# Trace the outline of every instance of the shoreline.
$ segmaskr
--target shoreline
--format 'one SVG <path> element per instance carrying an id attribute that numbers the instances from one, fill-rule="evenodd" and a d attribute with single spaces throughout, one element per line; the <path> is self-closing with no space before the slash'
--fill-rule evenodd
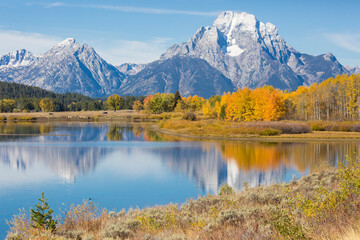
<path id="1" fill-rule="evenodd" d="M 360 133 L 355 134 L 359 136 L 353 137 L 343 137 L 345 136 L 337 137 L 325 137 L 327 136 L 320 137 L 316 136 L 312 137 L 311 134 L 315 134 L 314 133 L 296 134 L 282 134 L 278 136 L 265 137 L 254 135 L 255 136 L 233 137 L 209 136 L 199 136 L 188 134 L 180 133 L 169 130 L 162 129 L 157 126 L 154 126 L 153 129 L 158 132 L 166 135 L 178 137 L 195 140 L 212 140 L 247 141 L 257 142 L 261 141 L 272 142 L 296 142 L 319 141 L 360 141 Z M 324 135 L 329 134 L 339 135 L 339 132 L 323 131 L 325 132 L 315 132 L 316 134 L 320 134 Z M 295 135 L 301 135 L 305 137 L 299 137 Z"/>
<path id="2" fill-rule="evenodd" d="M 339 192 L 345 192 L 357 184 L 358 178 L 359 162 L 346 169 L 356 174 L 355 176 L 343 174 L 346 168 L 329 169 L 309 174 L 299 179 L 286 183 L 250 188 L 245 183 L 243 190 L 237 191 L 228 185 L 222 186 L 217 194 L 211 194 L 193 199 L 188 199 L 185 203 L 179 204 L 171 203 L 142 208 L 123 210 L 118 212 L 101 209 L 95 204 L 90 201 L 85 201 L 81 204 L 72 206 L 65 211 L 67 221 L 58 224 L 55 234 L 43 229 L 33 230 L 26 219 L 27 215 L 15 215 L 10 224 L 10 230 L 7 236 L 15 238 L 20 235 L 32 237 L 43 237 L 47 239 L 148 239 L 190 239 L 234 239 L 240 237 L 245 238 L 251 236 L 251 239 L 330 239 L 344 239 L 349 235 L 360 237 L 358 225 L 359 208 L 356 204 L 359 199 L 359 195 L 348 195 L 342 200 L 336 200 L 335 208 L 326 200 Z M 333 220 L 334 213 L 341 215 L 342 219 L 335 222 Z M 357 206 L 353 211 L 347 212 L 346 208 Z M 314 224 L 320 225 L 320 228 L 311 228 Z M 326 189 L 327 191 L 321 193 L 318 189 Z M 17 221 L 23 225 L 17 225 Z M 345 226 L 343 221 L 348 222 Z M 349 182 L 348 186 L 343 184 Z M 27 226 L 22 228 L 17 226 Z"/>
<path id="3" fill-rule="evenodd" d="M 159 120 L 163 120 L 163 116 L 141 113 L 131 110 L 120 110 L 116 112 L 110 111 L 91 111 L 69 112 L 53 112 L 49 113 L 43 112 L 19 113 L 0 113 L 0 118 L 5 116 L 7 120 L 0 120 L 0 123 L 15 124 L 56 122 L 63 123 L 112 123 L 116 122 L 133 123 L 152 123 L 151 129 L 165 135 L 182 138 L 188 140 L 212 140 L 235 141 L 245 141 L 288 142 L 324 141 L 334 142 L 335 141 L 360 141 L 360 132 L 323 131 L 314 131 L 309 133 L 287 134 L 282 134 L 274 136 L 260 136 L 256 134 L 237 134 L 222 136 L 204 132 L 200 134 L 189 133 L 163 128 L 159 126 Z M 199 120 L 196 122 L 203 122 L 207 120 Z M 4 136 L 9 134 L 0 134 Z M 303 123 L 308 123 L 304 121 Z"/>
<path id="4" fill-rule="evenodd" d="M 0 113 L 0 123 L 3 122 L 53 122 L 103 122 L 121 121 L 134 122 L 154 122 L 160 119 L 147 114 L 139 113 L 132 110 L 120 110 L 116 112 L 112 111 L 85 111 L 69 112 L 71 111 L 63 112 L 40 112 L 18 113 Z M 1 120 L 1 117 L 5 117 L 7 120 Z"/>

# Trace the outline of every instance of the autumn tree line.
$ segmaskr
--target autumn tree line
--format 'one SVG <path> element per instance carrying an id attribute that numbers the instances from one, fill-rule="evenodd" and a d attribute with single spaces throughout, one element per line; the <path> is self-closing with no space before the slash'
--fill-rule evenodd
<path id="1" fill-rule="evenodd" d="M 337 120 L 341 121 L 348 120 L 355 121 L 360 120 L 360 74 L 358 75 L 339 75 L 334 78 L 330 78 L 318 84 L 314 84 L 308 87 L 301 86 L 295 91 L 291 92 L 278 90 L 270 86 L 264 86 L 256 89 L 244 88 L 232 93 L 225 93 L 221 96 L 213 96 L 208 99 L 196 96 L 181 97 L 178 92 L 176 94 L 164 93 L 158 93 L 146 97 L 143 102 L 139 101 L 134 102 L 133 109 L 140 111 L 143 110 L 149 113 L 175 112 L 202 111 L 204 115 L 210 118 L 216 118 L 229 121 L 273 121 L 286 119 L 287 120 L 325 120 L 330 121 Z"/>
<path id="2" fill-rule="evenodd" d="M 95 99 L 79 94 L 72 93 L 60 94 L 34 87 L 26 86 L 21 84 L 0 82 L 0 112 L 33 111 L 73 111 L 110 110 L 133 109 L 137 111 L 144 111 L 151 114 L 159 114 L 165 112 L 201 112 L 207 117 L 230 121 L 273 121 L 285 119 L 294 120 L 325 120 L 329 121 L 336 120 L 342 121 L 353 120 L 360 120 L 360 75 L 339 75 L 334 78 L 330 78 L 318 84 L 314 84 L 308 87 L 301 86 L 295 91 L 291 92 L 279 90 L 269 86 L 254 89 L 244 88 L 232 93 L 226 93 L 206 99 L 196 96 L 181 97 L 178 91 L 174 94 L 168 93 L 159 93 L 143 97 L 113 95 L 106 98 Z"/>

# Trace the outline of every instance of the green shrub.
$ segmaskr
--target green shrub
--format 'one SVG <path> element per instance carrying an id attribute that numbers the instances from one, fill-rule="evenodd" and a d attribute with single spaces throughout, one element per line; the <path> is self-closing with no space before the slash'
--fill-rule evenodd
<path id="1" fill-rule="evenodd" d="M 196 121 L 197 120 L 196 116 L 194 112 L 187 112 L 183 117 L 184 120 Z"/>
<path id="2" fill-rule="evenodd" d="M 6 117 L 4 116 L 0 116 L 0 121 L 6 121 Z"/>
<path id="3" fill-rule="evenodd" d="M 224 185 L 220 188 L 219 194 L 220 196 L 227 195 L 231 195 L 235 193 L 235 191 L 230 185 L 226 184 Z"/>
<path id="4" fill-rule="evenodd" d="M 17 120 L 20 121 L 32 121 L 36 120 L 36 118 L 32 116 L 21 116 L 23 117 L 18 117 Z"/>
<path id="5" fill-rule="evenodd" d="M 259 133 L 260 136 L 271 136 L 280 135 L 281 133 L 281 131 L 276 129 L 269 128 L 267 129 L 261 130 Z"/>
<path id="6" fill-rule="evenodd" d="M 310 125 L 312 126 L 310 127 L 312 131 L 324 131 L 326 130 L 326 126 L 324 124 L 318 123 L 314 123 Z"/>
<path id="7" fill-rule="evenodd" d="M 298 223 L 294 222 L 294 220 L 290 215 L 289 213 L 284 210 L 280 209 L 275 209 L 277 210 L 272 211 L 272 218 L 270 221 L 270 223 L 278 232 L 285 239 L 299 239 L 304 240 L 308 239 L 305 235 L 305 234 L 302 228 Z"/>

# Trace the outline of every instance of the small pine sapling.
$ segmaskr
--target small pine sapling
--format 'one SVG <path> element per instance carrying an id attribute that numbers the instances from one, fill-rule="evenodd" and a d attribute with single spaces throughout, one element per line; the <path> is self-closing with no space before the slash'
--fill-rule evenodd
<path id="1" fill-rule="evenodd" d="M 31 220 L 35 223 L 31 226 L 34 228 L 45 228 L 46 230 L 50 230 L 51 232 L 55 232 L 56 228 L 57 221 L 53 219 L 52 212 L 53 214 L 53 210 L 49 208 L 48 200 L 49 199 L 44 197 L 44 192 L 42 192 L 42 198 L 38 199 L 40 203 L 35 204 L 36 210 L 32 209 L 31 210 Z"/>

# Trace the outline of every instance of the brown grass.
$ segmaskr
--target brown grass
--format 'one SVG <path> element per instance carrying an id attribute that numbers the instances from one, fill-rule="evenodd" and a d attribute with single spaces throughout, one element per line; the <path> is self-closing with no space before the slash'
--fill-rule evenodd
<path id="1" fill-rule="evenodd" d="M 341 167 L 337 170 L 323 171 L 306 176 L 298 181 L 293 181 L 287 184 L 249 188 L 245 186 L 245 191 L 236 193 L 228 186 L 223 186 L 219 195 L 210 195 L 194 200 L 190 199 L 182 205 L 171 204 L 142 209 L 130 209 L 129 211 L 111 212 L 100 210 L 93 204 L 89 202 L 85 202 L 81 205 L 71 207 L 65 211 L 53 239 L 186 239 L 345 239 L 360 236 L 358 232 L 360 212 L 360 163 L 349 164 L 349 168 Z M 21 232 L 25 236 L 36 237 L 46 233 L 31 232 L 26 216 L 19 214 L 11 223 L 12 228 L 10 235 L 15 236 Z"/>
<path id="2" fill-rule="evenodd" d="M 360 132 L 347 132 L 325 131 L 317 131 L 311 132 L 309 125 L 305 122 L 291 122 L 287 121 L 273 122 L 255 122 L 245 123 L 227 122 L 219 120 L 206 120 L 190 121 L 174 119 L 160 121 L 158 124 L 159 129 L 166 134 L 181 136 L 185 137 L 202 138 L 227 139 L 249 140 L 290 141 L 324 140 L 360 140 Z M 274 130 L 282 131 L 279 136 Z M 271 132 L 275 134 L 262 134 L 265 132 Z"/>

